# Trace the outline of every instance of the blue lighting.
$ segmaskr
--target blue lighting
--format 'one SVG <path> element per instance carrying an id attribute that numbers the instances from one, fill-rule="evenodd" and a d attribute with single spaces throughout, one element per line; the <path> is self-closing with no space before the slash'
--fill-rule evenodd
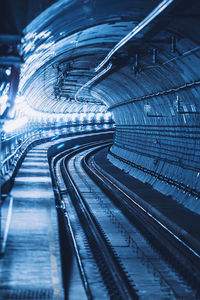
<path id="1" fill-rule="evenodd" d="M 56 140 L 54 139 L 58 138 L 58 135 L 55 136 L 50 139 L 52 140 Z"/>
<path id="2" fill-rule="evenodd" d="M 62 148 L 64 145 L 64 143 L 63 143 L 59 145 L 58 144 L 57 149 L 58 149 Z"/>
<path id="3" fill-rule="evenodd" d="M 74 149 L 78 149 L 79 147 L 79 145 L 76 145 L 72 148 Z"/>

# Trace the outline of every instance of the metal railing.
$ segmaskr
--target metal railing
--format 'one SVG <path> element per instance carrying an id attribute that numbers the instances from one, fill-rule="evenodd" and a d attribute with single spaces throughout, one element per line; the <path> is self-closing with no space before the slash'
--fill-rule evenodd
<path id="1" fill-rule="evenodd" d="M 9 195 L 1 195 L 0 204 L 0 257 L 2 257 L 3 256 L 5 252 L 8 234 L 10 224 L 11 220 L 13 204 L 13 197 Z"/>
<path id="2" fill-rule="evenodd" d="M 5 158 L 1 164 L 1 168 L 0 173 L 3 177 L 7 175 L 12 167 L 16 167 L 15 166 L 18 160 L 24 152 L 29 144 L 34 141 L 33 140 L 33 139 L 36 135 L 38 138 L 38 134 L 34 134 L 30 137 L 29 137 L 22 142 L 10 155 Z"/>

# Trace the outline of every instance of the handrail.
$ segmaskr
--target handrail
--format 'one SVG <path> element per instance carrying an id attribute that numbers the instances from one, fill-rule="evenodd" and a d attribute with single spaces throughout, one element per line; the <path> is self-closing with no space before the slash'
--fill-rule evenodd
<path id="1" fill-rule="evenodd" d="M 17 148 L 16 148 L 14 152 L 7 157 L 6 157 L 2 163 L 2 167 L 9 159 L 11 159 L 22 146 L 24 144 L 22 144 Z"/>
<path id="2" fill-rule="evenodd" d="M 7 196 L 5 197 L 10 199 L 9 200 L 8 211 L 6 220 L 5 229 L 3 235 L 2 245 L 1 243 L 0 245 L 0 257 L 2 257 L 4 255 L 6 247 L 7 240 L 9 228 L 11 220 L 13 204 L 13 197 L 9 195 L 1 195 L 3 196 Z M 0 221 L 1 223 L 1 218 Z M 1 225 L 0 227 L 1 229 Z"/>
<path id="3" fill-rule="evenodd" d="M 34 136 L 37 136 L 35 135 L 37 134 L 33 135 L 25 140 L 20 146 L 16 148 L 14 152 L 4 159 L 2 163 L 2 166 L 15 155 L 20 148 L 29 140 Z"/>

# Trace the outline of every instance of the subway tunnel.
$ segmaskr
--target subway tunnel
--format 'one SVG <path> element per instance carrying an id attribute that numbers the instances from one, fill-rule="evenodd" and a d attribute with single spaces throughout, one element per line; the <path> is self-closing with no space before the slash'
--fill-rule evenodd
<path id="1" fill-rule="evenodd" d="M 5 299 L 153 299 L 199 299 L 200 233 L 200 159 L 200 106 L 199 102 L 200 82 L 199 72 L 200 64 L 200 31 L 200 2 L 196 0 L 142 0 L 106 1 L 102 0 L 10 1 L 1 4 L 0 46 L 1 176 L 1 241 L 0 276 L 2 283 L 0 287 L 0 296 Z M 34 160 L 34 180 L 40 184 L 38 195 L 47 189 L 54 204 L 50 203 L 52 220 L 55 238 L 47 242 L 50 250 L 40 251 L 39 257 L 51 256 L 52 287 L 45 278 L 45 271 L 40 273 L 36 258 L 36 267 L 31 263 L 16 262 L 19 238 L 15 228 L 26 228 L 23 214 L 26 208 L 30 215 L 31 229 L 35 233 L 39 227 L 35 223 L 28 202 L 19 208 L 17 203 L 24 193 L 31 194 L 30 175 L 28 169 Z M 90 262 L 85 262 L 87 252 L 79 242 L 85 238 L 101 274 L 101 280 L 93 274 L 95 266 Z M 105 236 L 105 249 L 103 253 L 97 252 L 99 240 L 95 244 L 93 235 L 99 235 L 92 226 L 91 219 Z M 105 218 L 106 214 L 128 243 L 128 248 L 122 256 L 123 242 Z M 106 251 L 110 253 L 106 260 L 113 261 L 106 271 L 96 257 L 105 256 Z M 141 265 L 137 264 L 135 257 L 128 260 L 130 248 L 140 254 Z M 30 203 L 34 208 L 38 202 L 37 214 L 43 217 L 38 198 L 34 196 Z M 134 229 L 123 220 L 124 216 L 139 230 L 133 238 L 129 232 Z M 96 196 L 102 193 L 113 200 L 112 204 L 106 204 Z M 19 284 L 16 278 L 18 268 L 26 271 Z M 154 273 L 164 274 L 152 276 L 146 270 L 144 264 L 148 262 Z M 76 226 L 90 228 L 91 232 L 82 233 Z M 91 178 L 84 181 L 84 176 L 78 168 L 82 168 Z M 146 245 L 147 241 L 153 244 L 152 257 Z M 99 201 L 93 209 L 90 201 L 92 197 Z M 29 253 L 24 239 L 22 254 Z M 50 179 L 41 178 L 44 167 Z M 16 210 L 22 219 L 13 221 Z M 79 167 L 80 153 L 84 153 L 85 157 Z M 74 210 L 82 213 L 76 222 Z M 41 240 L 37 239 L 34 245 L 38 251 Z M 162 266 L 154 262 L 164 256 Z M 94 216 L 83 212 L 89 207 L 90 214 L 94 208 Z M 91 177 L 99 187 L 92 186 Z M 47 162 L 39 161 L 47 155 Z M 160 229 L 154 228 L 153 222 L 159 225 Z M 44 180 L 50 185 L 42 187 Z M 139 237 L 142 231 L 147 236 Z M 93 154 L 87 152 L 90 146 Z M 132 280 L 126 279 L 126 272 Z M 107 242 L 113 250 L 108 250 Z M 86 193 L 91 194 L 87 201 Z M 25 282 L 26 273 L 29 283 Z M 120 210 L 114 214 L 116 207 Z M 77 154 L 74 159 L 71 153 Z"/>

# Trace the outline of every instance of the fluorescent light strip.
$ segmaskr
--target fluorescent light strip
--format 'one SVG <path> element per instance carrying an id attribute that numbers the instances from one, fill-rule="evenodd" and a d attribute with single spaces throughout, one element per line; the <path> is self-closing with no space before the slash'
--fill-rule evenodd
<path id="1" fill-rule="evenodd" d="M 128 34 L 119 42 L 116 44 L 100 64 L 95 68 L 95 72 L 99 71 L 109 60 L 115 52 L 131 39 L 133 37 L 138 33 L 155 18 L 172 3 L 175 0 L 164 0 L 144 19 Z"/>

